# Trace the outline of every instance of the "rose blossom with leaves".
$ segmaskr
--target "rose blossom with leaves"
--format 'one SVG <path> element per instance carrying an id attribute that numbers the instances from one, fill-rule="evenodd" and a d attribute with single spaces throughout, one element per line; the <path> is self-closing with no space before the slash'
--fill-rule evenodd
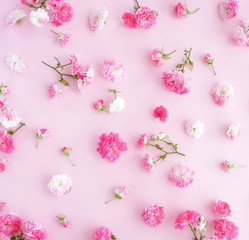
<path id="1" fill-rule="evenodd" d="M 197 9 L 193 11 L 189 11 L 189 9 L 187 7 L 186 3 L 179 2 L 175 7 L 174 10 L 177 17 L 180 18 L 187 16 L 187 15 L 196 13 L 198 10 L 199 12 L 199 8 L 197 8 Z"/>
<path id="2" fill-rule="evenodd" d="M 137 148 L 140 150 L 145 147 L 147 148 L 149 147 L 154 148 L 160 151 L 162 155 L 152 157 L 148 154 L 145 155 L 143 159 L 143 166 L 147 172 L 153 172 L 155 167 L 159 161 L 165 161 L 168 155 L 177 154 L 182 156 L 186 155 L 178 151 L 178 144 L 173 143 L 170 139 L 166 134 L 161 132 L 162 133 L 151 135 L 153 136 L 149 136 L 146 134 L 141 134 L 139 139 L 137 143 Z M 173 148 L 173 151 L 168 151 L 163 145 Z"/>

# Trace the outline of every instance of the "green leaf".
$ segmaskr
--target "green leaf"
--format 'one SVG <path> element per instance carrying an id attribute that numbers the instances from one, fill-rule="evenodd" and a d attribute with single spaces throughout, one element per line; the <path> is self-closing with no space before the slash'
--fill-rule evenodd
<path id="1" fill-rule="evenodd" d="M 116 193 L 115 194 L 115 198 L 118 199 L 123 199 L 120 197 L 121 196 Z"/>
<path id="2" fill-rule="evenodd" d="M 68 82 L 64 79 L 62 79 L 58 81 L 60 82 L 64 85 L 66 86 L 70 86 Z"/>
<path id="3" fill-rule="evenodd" d="M 116 235 L 111 234 L 111 238 L 112 240 L 116 240 L 118 239 L 114 236 Z"/>

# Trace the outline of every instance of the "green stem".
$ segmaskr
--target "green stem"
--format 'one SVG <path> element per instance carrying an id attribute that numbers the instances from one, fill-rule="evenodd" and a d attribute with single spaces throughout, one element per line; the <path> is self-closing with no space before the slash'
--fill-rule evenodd
<path id="1" fill-rule="evenodd" d="M 38 9 L 43 7 L 47 1 L 48 0 L 45 0 L 41 2 L 40 6 L 37 7 L 32 4 L 27 3 L 29 4 L 27 5 L 31 8 L 35 8 L 34 9 L 38 10 Z"/>
<path id="2" fill-rule="evenodd" d="M 199 240 L 196 235 L 196 230 L 190 225 L 192 224 L 188 224 L 191 230 L 194 235 L 194 240 Z"/>
<path id="3" fill-rule="evenodd" d="M 50 30 L 51 32 L 57 35 L 58 33 L 52 30 Z"/>
<path id="4" fill-rule="evenodd" d="M 27 124 L 20 122 L 20 125 L 17 129 L 13 131 L 14 130 L 9 130 L 7 133 L 12 136 L 13 135 L 20 129 L 25 125 Z"/>
<path id="5" fill-rule="evenodd" d="M 107 204 L 114 200 L 115 198 L 115 197 L 105 202 L 105 204 Z"/>
<path id="6" fill-rule="evenodd" d="M 184 156 L 186 155 L 177 151 L 173 152 L 169 152 L 165 151 L 160 145 L 150 144 L 152 143 L 148 144 L 148 146 L 151 146 L 156 148 L 160 150 L 166 154 L 166 155 L 171 154 L 178 154 Z"/>
<path id="7" fill-rule="evenodd" d="M 68 156 L 69 159 L 72 165 L 75 167 L 75 164 L 73 160 L 72 160 L 70 156 Z"/>
<path id="8" fill-rule="evenodd" d="M 187 9 L 187 14 L 193 14 L 200 10 L 200 8 L 195 9 L 197 10 L 192 11 L 192 12 Z"/>
<path id="9" fill-rule="evenodd" d="M 139 6 L 138 0 L 135 0 L 137 7 L 134 8 L 137 10 L 140 8 L 140 4 Z"/>
<path id="10" fill-rule="evenodd" d="M 171 55 L 172 54 L 178 50 L 175 50 L 167 54 L 165 54 L 166 56 L 167 57 Z"/>
<path id="11" fill-rule="evenodd" d="M 216 75 L 216 72 L 214 67 L 212 63 L 211 66 L 211 67 L 213 71 L 214 75 Z"/>

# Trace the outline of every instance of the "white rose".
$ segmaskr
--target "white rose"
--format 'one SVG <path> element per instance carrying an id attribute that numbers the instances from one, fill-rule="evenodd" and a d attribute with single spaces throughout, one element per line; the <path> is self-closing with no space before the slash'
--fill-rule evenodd
<path id="1" fill-rule="evenodd" d="M 204 129 L 205 124 L 199 120 L 195 120 L 197 121 L 191 121 L 193 122 L 188 121 L 185 126 L 186 133 L 190 136 L 194 138 L 200 138 L 203 134 L 205 130 Z"/>
<path id="2" fill-rule="evenodd" d="M 109 112 L 111 113 L 116 112 L 120 112 L 124 109 L 125 105 L 125 100 L 122 98 L 118 96 L 118 97 L 109 104 Z"/>
<path id="3" fill-rule="evenodd" d="M 16 54 L 14 54 L 10 53 L 6 59 L 6 63 L 10 69 L 11 71 L 19 73 L 23 71 L 26 67 L 22 59 Z"/>
<path id="4" fill-rule="evenodd" d="M 35 11 L 31 11 L 30 14 L 30 19 L 31 23 L 38 27 L 41 27 L 49 21 L 49 17 L 47 12 L 43 9 L 39 8 L 39 9 Z"/>

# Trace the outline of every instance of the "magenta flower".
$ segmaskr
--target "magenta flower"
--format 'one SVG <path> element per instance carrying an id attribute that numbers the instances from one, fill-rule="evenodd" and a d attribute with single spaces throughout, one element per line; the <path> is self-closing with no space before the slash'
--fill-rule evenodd
<path id="1" fill-rule="evenodd" d="M 131 28 L 129 29 L 133 29 L 137 28 L 138 25 L 137 22 L 136 14 L 132 12 L 126 12 L 122 15 L 122 19 L 126 27 Z"/>
<path id="2" fill-rule="evenodd" d="M 143 210 L 142 215 L 144 222 L 149 225 L 153 227 L 154 227 L 162 223 L 162 221 L 164 218 L 165 217 L 164 208 L 163 206 L 159 206 L 156 202 L 156 204 L 153 204 Z"/>
<path id="3" fill-rule="evenodd" d="M 10 153 L 15 149 L 12 136 L 3 131 L 0 131 L 0 151 L 6 153 Z"/>
<path id="4" fill-rule="evenodd" d="M 68 157 L 72 165 L 75 166 L 75 164 L 73 160 L 71 159 L 70 152 L 73 150 L 69 147 L 63 147 L 63 149 L 62 147 L 60 151 L 64 154 L 64 155 Z"/>
<path id="5" fill-rule="evenodd" d="M 139 7 L 137 11 L 135 12 L 137 25 L 141 28 L 147 29 L 152 27 L 152 26 L 156 24 L 157 18 L 157 12 L 153 10 L 152 10 L 148 7 Z"/>
<path id="6" fill-rule="evenodd" d="M 231 212 L 229 204 L 225 202 L 219 200 L 215 202 L 214 211 L 215 214 L 220 216 L 221 217 L 226 217 L 231 215 Z"/>
<path id="7" fill-rule="evenodd" d="M 4 157 L 0 156 L 0 173 L 5 171 L 6 166 L 7 162 L 7 159 Z"/>
<path id="8" fill-rule="evenodd" d="M 39 141 L 51 135 L 51 131 L 50 130 L 45 128 L 40 128 L 42 129 L 37 129 L 36 131 L 36 135 L 37 139 L 36 148 L 40 147 L 39 146 Z"/>
<path id="9" fill-rule="evenodd" d="M 199 8 L 192 12 L 188 10 L 187 6 L 186 5 L 186 4 L 180 2 L 176 5 L 174 10 L 177 17 L 180 18 L 184 17 L 189 14 L 193 14 L 197 12 L 198 10 L 199 12 Z"/>
<path id="10" fill-rule="evenodd" d="M 125 70 L 124 65 L 117 59 L 113 59 L 115 60 L 106 60 L 104 61 L 103 76 L 107 79 L 111 80 L 111 81 L 115 82 L 123 78 Z"/>
<path id="11" fill-rule="evenodd" d="M 204 55 L 204 61 L 212 67 L 213 73 L 215 76 L 216 74 L 216 72 L 213 65 L 214 61 L 214 59 L 211 54 L 207 53 Z"/>
<path id="12" fill-rule="evenodd" d="M 188 210 L 178 215 L 177 219 L 175 221 L 175 228 L 180 231 L 181 231 L 185 230 L 187 226 L 192 225 L 194 225 L 195 226 L 200 224 L 200 220 L 201 216 L 198 212 L 192 210 Z"/>
<path id="13" fill-rule="evenodd" d="M 161 106 L 158 107 L 154 109 L 154 110 L 153 114 L 155 118 L 159 118 L 160 121 L 165 122 L 167 117 L 168 117 L 168 113 L 166 108 L 165 107 L 161 105 Z"/>
<path id="14" fill-rule="evenodd" d="M 114 197 L 111 199 L 105 202 L 105 204 L 106 204 L 114 200 L 115 199 L 124 199 L 129 193 L 129 189 L 125 186 L 121 186 L 114 189 Z"/>
<path id="15" fill-rule="evenodd" d="M 146 146 L 148 141 L 148 139 L 147 134 L 141 134 L 139 139 L 137 143 L 137 147 L 139 151 L 140 150 Z"/>
<path id="16" fill-rule="evenodd" d="M 21 228 L 21 219 L 16 215 L 12 213 L 8 213 L 0 215 L 0 233 L 2 233 L 6 235 L 6 236 L 10 236 L 10 237 L 15 234 L 19 232 Z"/>
<path id="17" fill-rule="evenodd" d="M 233 222 L 226 219 L 219 219 L 214 221 L 215 226 L 214 227 L 215 231 L 215 235 L 218 239 L 222 239 L 227 238 L 225 239 L 230 240 L 237 239 L 239 234 L 238 232 L 239 228 Z"/>
<path id="18" fill-rule="evenodd" d="M 219 15 L 222 20 L 227 20 L 236 17 L 239 7 L 239 0 L 221 0 L 220 4 L 219 2 L 218 11 Z"/>
<path id="19" fill-rule="evenodd" d="M 93 105 L 94 109 L 95 109 L 100 112 L 102 111 L 106 111 L 106 108 L 104 104 L 104 100 L 101 99 L 93 103 Z"/>
<path id="20" fill-rule="evenodd" d="M 103 133 L 99 138 L 98 146 L 97 150 L 101 156 L 102 158 L 106 159 L 111 162 L 113 162 L 117 160 L 122 152 L 127 150 L 127 144 L 120 138 L 118 133 L 112 133 L 112 132 L 109 134 Z"/>
<path id="21" fill-rule="evenodd" d="M 175 165 L 170 172 L 169 176 L 169 180 L 174 183 L 176 183 L 174 184 L 180 188 L 182 188 L 186 187 L 192 183 L 194 178 L 193 177 L 195 173 L 194 172 L 194 171 L 186 166 L 180 165 Z"/>
<path id="22" fill-rule="evenodd" d="M 66 216 L 58 217 L 57 215 L 58 221 L 64 228 L 67 228 L 70 222 L 69 221 Z"/>
<path id="23" fill-rule="evenodd" d="M 30 240 L 46 240 L 47 238 L 47 231 L 40 223 L 33 221 L 25 221 L 25 228 L 26 230 L 24 234 L 25 239 Z"/>
<path id="24" fill-rule="evenodd" d="M 189 93 L 190 91 L 190 89 L 188 85 L 187 84 L 184 74 L 180 72 L 166 71 L 168 72 L 163 72 L 163 77 L 161 78 L 165 81 L 164 82 L 165 87 L 169 89 L 169 90 L 178 94 L 182 94 Z"/>
<path id="25" fill-rule="evenodd" d="M 92 240 L 116 240 L 116 238 L 111 232 L 109 229 L 103 226 L 101 227 L 96 228 L 93 235 Z"/>

